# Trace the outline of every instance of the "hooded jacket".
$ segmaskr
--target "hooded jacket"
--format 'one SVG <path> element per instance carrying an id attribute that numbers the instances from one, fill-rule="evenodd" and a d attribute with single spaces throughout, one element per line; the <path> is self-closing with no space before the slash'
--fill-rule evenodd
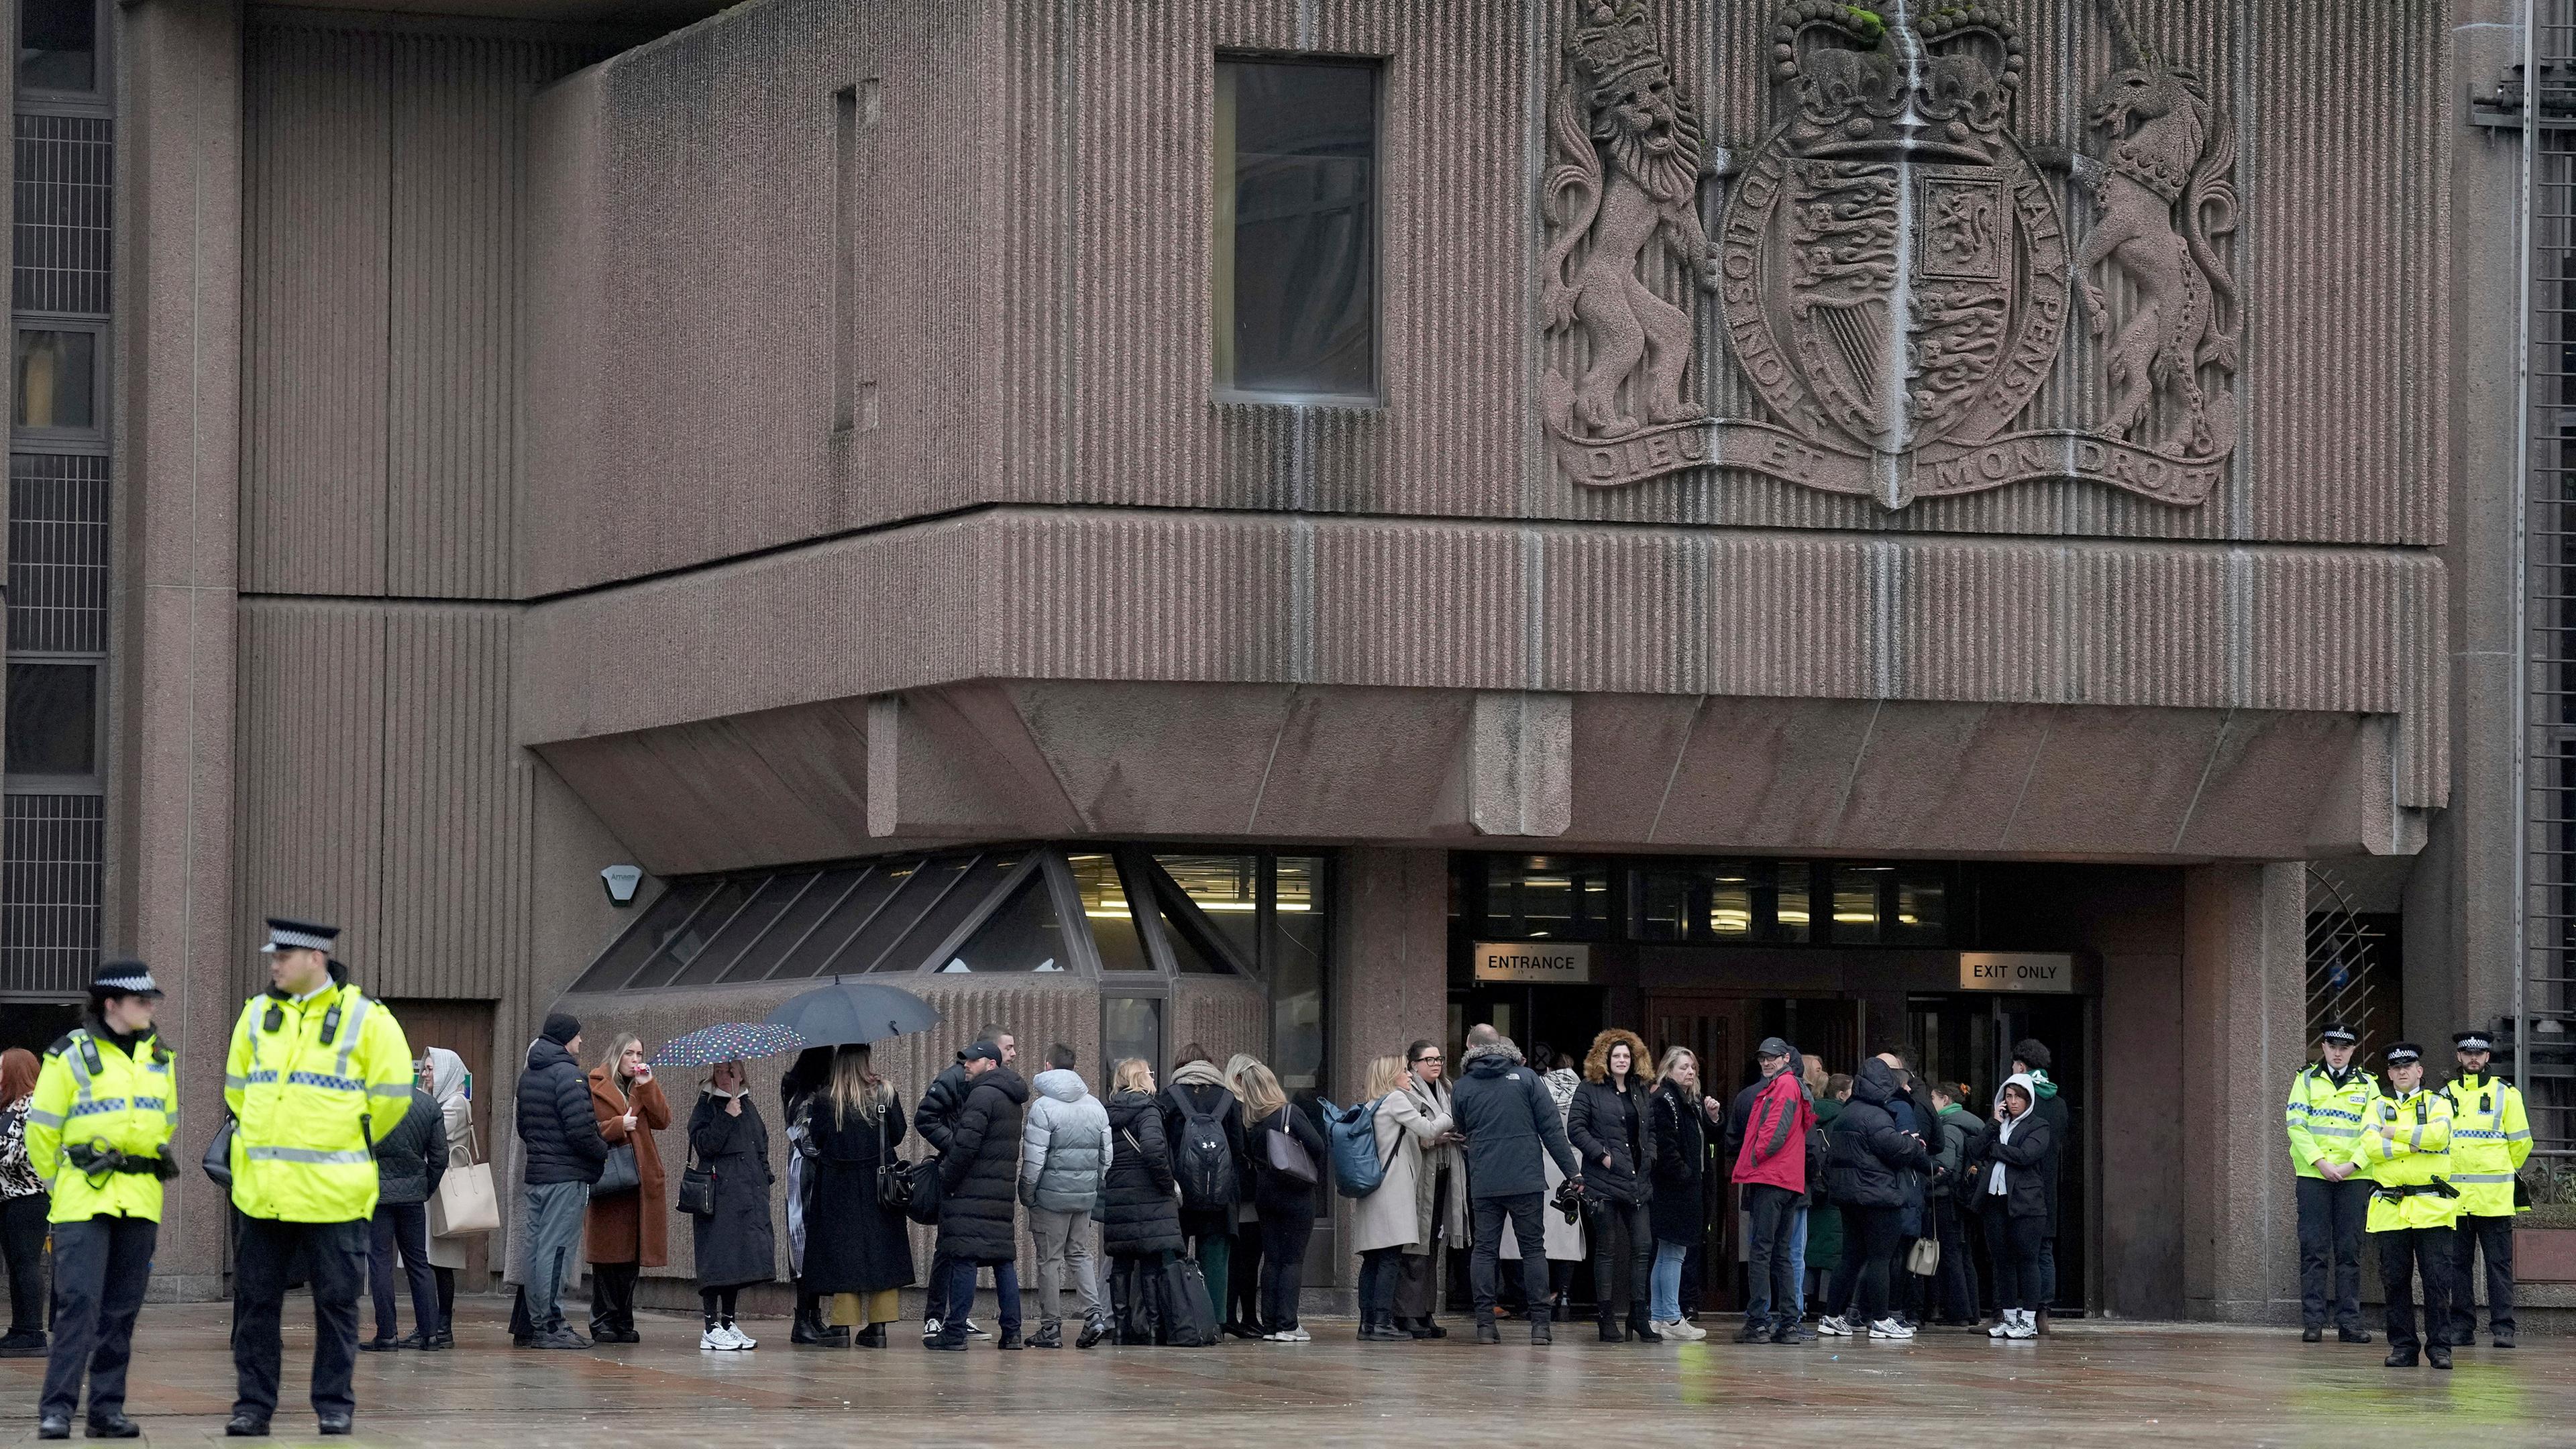
<path id="1" fill-rule="evenodd" d="M 1930 1165 L 1925 1143 L 1899 1129 L 1887 1106 L 1897 1093 L 1894 1072 L 1875 1056 L 1863 1062 L 1855 1078 L 1853 1094 L 1833 1126 L 1828 1190 L 1837 1205 L 1847 1208 L 1900 1208 L 1906 1200 L 1901 1174 L 1906 1169 L 1921 1171 Z"/>
<path id="2" fill-rule="evenodd" d="M 2073 1142 L 2071 1111 L 2058 1086 L 2050 1077 L 2047 1068 L 2036 1068 L 2028 1075 L 2035 1098 L 2033 1112 L 2048 1123 L 2050 1150 L 2040 1168 L 2047 1206 L 2048 1232 L 2053 1237 L 2058 1229 L 2060 1164 Z"/>
<path id="3" fill-rule="evenodd" d="M 1137 1257 L 1160 1253 L 1178 1254 L 1184 1245 L 1171 1156 L 1156 1098 L 1133 1090 L 1115 1094 L 1105 1109 L 1113 1143 L 1102 1186 L 1103 1250 L 1112 1257 Z"/>
<path id="4" fill-rule="evenodd" d="M 1741 1141 L 1732 1165 L 1732 1180 L 1741 1185 L 1764 1184 L 1802 1195 L 1807 1187 L 1806 1142 L 1817 1117 L 1796 1071 L 1785 1069 L 1759 1083 L 1741 1131 Z"/>
<path id="5" fill-rule="evenodd" d="M 1942 1132 L 1940 1149 L 1935 1158 L 1935 1169 L 1947 1168 L 1949 1176 L 1938 1192 L 1970 1210 L 1978 1206 L 1974 1168 L 1983 1155 L 1988 1135 L 1988 1125 L 1964 1105 L 1955 1102 L 1938 1112 L 1938 1123 Z"/>
<path id="6" fill-rule="evenodd" d="M 2034 1096 L 2034 1107 L 2008 1124 L 1996 1124 L 1986 1137 L 1976 1168 L 1973 1185 L 1978 1203 L 1990 1206 L 2000 1199 L 2011 1218 L 2045 1217 L 2048 1213 L 2044 1166 L 2055 1156 L 2052 1125 L 2037 1108 L 2033 1078 L 2017 1073 L 2008 1078 L 2003 1087 L 2019 1086 Z M 1995 1193 L 1997 1168 L 2001 1168 L 2003 1193 Z M 2003 1100 L 2003 1088 L 1997 1089 L 1996 1102 Z"/>
<path id="7" fill-rule="evenodd" d="M 1088 1090 L 1080 1076 L 1070 1069 L 1051 1069 L 1040 1073 L 1032 1083 L 1035 1093 L 1027 1110 L 1023 1132 L 1020 1180 L 1021 1199 L 1026 1205 L 1048 1211 L 1089 1213 L 1099 1193 L 1103 1174 L 1114 1154 L 1107 1110 Z"/>
<path id="8" fill-rule="evenodd" d="M 1547 1192 L 1542 1153 L 1554 1158 L 1566 1178 L 1584 1180 L 1584 1165 L 1571 1146 L 1559 1109 L 1537 1071 L 1525 1065 L 1518 1047 L 1506 1039 L 1466 1049 L 1461 1076 L 1452 1089 L 1453 1120 L 1465 1137 L 1469 1197 L 1478 1199 Z"/>
<path id="9" fill-rule="evenodd" d="M 1585 1081 L 1579 1088 L 1567 1118 L 1566 1133 L 1582 1160 L 1587 1195 L 1595 1201 L 1634 1205 L 1648 1203 L 1651 1193 L 1646 1174 L 1656 1157 L 1650 1089 L 1640 1074 L 1647 1060 L 1643 1042 L 1632 1033 L 1613 1029 L 1599 1034 L 1585 1060 Z M 1623 1044 L 1631 1049 L 1632 1069 L 1623 1088 L 1612 1086 L 1607 1075 L 1610 1050 Z"/>
<path id="10" fill-rule="evenodd" d="M 586 1074 L 564 1046 L 542 1037 L 531 1044 L 517 1085 L 516 1122 L 525 1157 L 525 1181 L 531 1186 L 570 1182 L 594 1184 L 599 1180 L 611 1148 L 598 1129 Z"/>
<path id="11" fill-rule="evenodd" d="M 954 1259 L 984 1264 L 1015 1261 L 1016 1186 L 1020 1169 L 1024 1103 L 1028 1100 L 1028 1086 L 1010 1067 L 997 1065 L 973 1079 L 949 1126 L 948 1148 L 939 1159 L 944 1194 L 939 1217 L 937 1251 Z"/>

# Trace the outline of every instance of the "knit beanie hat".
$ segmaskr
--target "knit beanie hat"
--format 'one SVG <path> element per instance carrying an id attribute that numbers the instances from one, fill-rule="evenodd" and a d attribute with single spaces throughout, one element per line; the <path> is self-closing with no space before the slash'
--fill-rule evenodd
<path id="1" fill-rule="evenodd" d="M 543 1038 L 559 1045 L 568 1046 L 581 1030 L 578 1020 L 569 1013 L 556 1012 L 548 1014 L 541 1032 Z"/>

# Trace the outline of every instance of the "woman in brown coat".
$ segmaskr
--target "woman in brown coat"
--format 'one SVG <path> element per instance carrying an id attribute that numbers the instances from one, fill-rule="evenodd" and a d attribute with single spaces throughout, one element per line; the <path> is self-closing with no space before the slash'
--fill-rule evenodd
<path id="1" fill-rule="evenodd" d="M 641 1268 L 666 1265 L 668 1216 L 664 1175 L 654 1133 L 670 1126 L 671 1114 L 639 1039 L 631 1034 L 615 1035 L 602 1061 L 587 1077 L 598 1128 L 611 1147 L 610 1174 L 619 1174 L 621 1149 L 631 1146 L 636 1182 L 613 1190 L 606 1179 L 591 1195 L 586 1219 L 587 1258 L 593 1270 L 591 1333 L 597 1343 L 640 1342 L 634 1319 L 634 1289 Z"/>

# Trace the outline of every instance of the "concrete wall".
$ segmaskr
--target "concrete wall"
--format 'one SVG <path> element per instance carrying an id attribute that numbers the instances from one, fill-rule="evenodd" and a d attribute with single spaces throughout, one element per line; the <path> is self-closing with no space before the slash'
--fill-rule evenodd
<path id="1" fill-rule="evenodd" d="M 1022 501 L 1923 531 L 2428 544 L 2447 527 L 2448 330 L 2447 255 L 2448 7 L 2433 0 L 2250 7 L 2239 0 L 2143 0 L 2127 5 L 2143 36 L 2205 77 L 2237 148 L 2242 220 L 2233 245 L 2246 314 L 2242 447 L 2207 506 L 2170 509 L 2076 483 L 2031 484 L 1886 515 L 1871 505 L 1736 471 L 1695 470 L 1632 489 L 1588 490 L 1564 478 L 1536 440 L 1534 287 L 1543 124 L 1568 4 L 1248 0 L 1082 7 L 767 0 L 589 71 L 539 118 L 533 166 L 574 215 L 549 213 L 530 255 L 536 373 L 562 389 L 530 414 L 533 509 L 521 556 L 526 590 L 546 594 L 975 502 Z M 1385 57 L 1382 407 L 1316 408 L 1211 403 L 1208 173 L 1215 55 L 1226 50 Z M 1714 141 L 1741 155 L 1770 129 L 1769 0 L 1664 0 L 1652 7 L 1684 89 L 1700 100 Z M 2086 94 L 2116 63 L 2096 6 L 2018 6 L 2030 62 L 2014 125 L 2035 146 L 2082 147 Z M 857 347 L 882 387 L 883 427 L 835 451 L 835 195 L 856 194 Z M 880 83 L 881 115 L 836 175 L 832 92 Z M 2040 415 L 2089 406 L 2094 344 L 2074 327 L 2065 375 L 2038 404 Z M 1701 388 L 1724 415 L 1749 410 L 1703 305 Z M 2091 206 L 2070 190 L 2070 225 Z"/>

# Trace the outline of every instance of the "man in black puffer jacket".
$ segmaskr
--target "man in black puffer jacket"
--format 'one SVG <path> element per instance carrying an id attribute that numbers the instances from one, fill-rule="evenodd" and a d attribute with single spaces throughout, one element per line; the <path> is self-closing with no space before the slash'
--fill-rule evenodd
<path id="1" fill-rule="evenodd" d="M 371 1225 L 369 1280 L 376 1321 L 376 1338 L 359 1346 L 363 1351 L 432 1348 L 444 1323 L 438 1311 L 435 1278 L 427 1256 L 426 1202 L 435 1192 L 446 1166 L 446 1135 L 443 1114 L 436 1099 L 415 1086 L 403 1121 L 373 1145 L 379 1173 L 379 1197 Z M 410 1286 L 417 1330 L 406 1339 L 396 1335 L 395 1260 L 398 1254 Z"/>
<path id="2" fill-rule="evenodd" d="M 1479 1023 L 1467 1035 L 1462 1074 L 1453 1092 L 1454 1121 L 1465 1142 L 1473 1238 L 1470 1266 L 1478 1344 L 1500 1343 L 1494 1308 L 1501 1236 L 1507 1220 L 1518 1244 L 1533 1345 L 1553 1342 L 1542 1213 L 1545 1203 L 1544 1157 L 1552 1157 L 1578 1196 L 1584 1189 L 1584 1173 L 1539 1071 L 1526 1065 L 1518 1048 L 1491 1025 Z"/>
<path id="3" fill-rule="evenodd" d="M 1904 1171 L 1927 1172 L 1931 1158 L 1923 1138 L 1901 1130 L 1888 1106 L 1899 1090 L 1895 1072 L 1882 1058 L 1874 1057 L 1862 1063 L 1851 1097 L 1831 1129 L 1832 1157 L 1828 1176 L 1830 1197 L 1844 1216 L 1846 1238 L 1841 1265 L 1834 1274 L 1819 1332 L 1827 1336 L 1873 1335 L 1902 1339 L 1914 1333 L 1889 1316 L 1889 1274 L 1898 1245 L 1905 1196 Z M 1857 1320 L 1847 1316 L 1857 1292 L 1860 1311 Z"/>
<path id="4" fill-rule="evenodd" d="M 1021 1349 L 1021 1303 L 1016 1272 L 1015 1230 L 1026 1083 L 1002 1061 L 1002 1049 L 988 1040 L 968 1048 L 961 1066 L 970 1084 L 964 1101 L 949 1122 L 950 1138 L 939 1160 L 943 1191 L 936 1253 L 950 1262 L 949 1317 L 929 1347 L 962 1351 L 966 1342 L 966 1312 L 972 1301 L 977 1266 L 992 1266 L 1000 1305 L 1001 1349 Z"/>
<path id="5" fill-rule="evenodd" d="M 946 1154 L 953 1132 L 953 1120 L 968 1094 L 968 1079 L 964 1066 L 966 1052 L 960 1051 L 951 1065 L 940 1072 L 922 1096 L 914 1114 L 913 1128 L 936 1154 Z M 926 1283 L 922 1338 L 929 1347 L 950 1316 L 959 1320 L 970 1337 L 984 1334 L 971 1320 L 972 1294 L 950 1311 L 946 1291 L 954 1266 L 945 1254 L 935 1251 Z M 1012 1034 L 989 1022 L 977 1031 L 973 1042 L 994 1044 L 1005 1067 L 1015 1064 L 1016 1048 Z"/>
<path id="6" fill-rule="evenodd" d="M 522 1294 L 527 1309 L 530 1347 L 570 1349 L 589 1348 L 589 1340 L 568 1328 L 560 1302 L 578 1246 L 591 1185 L 599 1180 L 610 1151 L 593 1112 L 586 1074 L 579 1065 L 580 1025 L 570 1014 L 553 1013 L 530 1049 L 516 1089 L 516 1121 L 525 1163 L 521 1226 L 529 1243 Z"/>

